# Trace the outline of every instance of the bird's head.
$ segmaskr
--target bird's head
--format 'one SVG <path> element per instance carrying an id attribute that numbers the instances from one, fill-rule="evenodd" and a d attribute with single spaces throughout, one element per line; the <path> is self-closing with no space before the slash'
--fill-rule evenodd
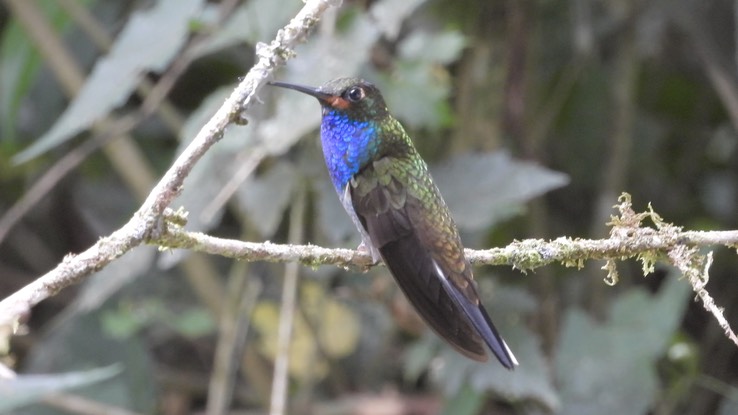
<path id="1" fill-rule="evenodd" d="M 380 120 L 389 114 L 383 98 L 377 87 L 370 83 L 358 78 L 339 78 L 328 82 L 318 88 L 280 82 L 270 82 L 271 85 L 295 90 L 315 97 L 321 104 L 324 116 L 331 114 L 343 115 L 354 121 Z"/>

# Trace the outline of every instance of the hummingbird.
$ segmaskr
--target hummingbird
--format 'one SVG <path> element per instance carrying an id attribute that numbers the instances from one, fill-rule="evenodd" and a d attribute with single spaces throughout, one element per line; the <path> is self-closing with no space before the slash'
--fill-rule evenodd
<path id="1" fill-rule="evenodd" d="M 330 177 L 342 204 L 361 234 L 363 242 L 358 249 L 370 252 L 375 263 L 382 260 L 408 300 L 425 322 L 444 340 L 464 356 L 483 363 L 488 359 L 486 348 L 490 349 L 504 367 L 511 370 L 519 363 L 493 324 L 479 297 L 469 261 L 465 257 L 458 230 L 446 204 L 434 183 L 426 165 L 399 121 L 391 115 L 378 88 L 369 82 L 355 78 L 337 78 L 317 88 L 281 82 L 269 82 L 274 86 L 295 90 L 316 98 L 322 107 L 321 140 L 323 152 Z"/>

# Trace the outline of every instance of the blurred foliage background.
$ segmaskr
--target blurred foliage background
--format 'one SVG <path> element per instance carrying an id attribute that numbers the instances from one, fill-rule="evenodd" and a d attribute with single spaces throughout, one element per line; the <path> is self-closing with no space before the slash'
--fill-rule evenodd
<path id="1" fill-rule="evenodd" d="M 493 363 L 480 366 L 459 356 L 428 333 L 381 266 L 367 274 L 336 268 L 236 262 L 217 257 L 139 247 L 77 287 L 62 292 L 34 308 L 26 335 L 15 337 L 2 360 L 23 374 L 0 389 L 0 413 L 97 413 L 125 409 L 131 413 L 264 413 L 268 407 L 285 280 L 297 282 L 289 373 L 289 413 L 346 414 L 738 414 L 738 352 L 676 272 L 665 267 L 644 279 L 638 263 L 620 263 L 621 283 L 609 288 L 597 262 L 578 270 L 554 265 L 525 275 L 502 267 L 476 269 L 482 297 L 522 365 L 512 374 Z M 314 86 L 338 76 L 359 75 L 377 84 L 425 157 L 459 224 L 467 247 L 503 246 L 516 238 L 602 237 L 618 195 L 627 190 L 641 211 L 650 203 L 667 220 L 691 230 L 735 229 L 738 198 L 738 75 L 736 63 L 738 3 L 725 0 L 567 0 L 355 0 L 328 14 L 278 78 Z M 5 297 L 59 263 L 67 253 L 81 251 L 125 222 L 178 152 L 187 144 L 253 62 L 259 42 L 267 42 L 303 6 L 299 0 L 152 0 L 146 1 L 2 0 L 0 10 L 0 294 Z M 189 211 L 188 229 L 244 240 L 354 247 L 359 239 L 328 182 L 317 137 L 320 110 L 312 98 L 265 88 L 247 127 L 233 126 L 194 170 L 175 206 Z M 717 249 L 708 288 L 733 325 L 738 325 L 738 262 L 734 251 Z"/>

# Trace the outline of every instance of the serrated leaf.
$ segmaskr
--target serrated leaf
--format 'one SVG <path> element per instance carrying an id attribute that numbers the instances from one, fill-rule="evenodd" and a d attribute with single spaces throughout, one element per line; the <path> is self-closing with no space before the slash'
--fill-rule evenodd
<path id="1" fill-rule="evenodd" d="M 70 390 L 97 383 L 112 378 L 123 371 L 119 364 L 88 370 L 54 374 L 24 374 L 12 379 L 0 379 L 0 414 L 38 401 L 48 394 Z"/>
<path id="2" fill-rule="evenodd" d="M 658 380 L 655 361 L 664 353 L 670 339 L 681 320 L 690 290 L 688 285 L 671 274 L 657 295 L 649 295 L 643 288 L 633 288 L 616 301 L 611 308 L 609 319 L 604 323 L 598 323 L 578 309 L 569 309 L 564 318 L 556 362 L 562 401 L 562 413 L 572 414 L 611 413 L 646 413 L 657 393 Z"/>
<path id="3" fill-rule="evenodd" d="M 76 134 L 88 128 L 111 111 L 123 104 L 134 90 L 142 73 L 149 71 L 158 72 L 164 70 L 187 40 L 190 20 L 202 9 L 203 0 L 159 0 L 153 8 L 135 14 L 118 37 L 109 54 L 98 61 L 83 87 L 73 101 L 51 129 L 25 150 L 18 154 L 13 160 L 17 163 L 22 163 L 64 142 Z"/>
<path id="4" fill-rule="evenodd" d="M 431 172 L 436 183 L 459 227 L 466 230 L 475 230 L 484 229 L 518 211 L 523 203 L 548 191 L 566 185 L 569 180 L 567 175 L 547 169 L 531 162 L 515 160 L 505 150 L 486 154 L 466 154 L 454 157 L 441 165 L 432 167 Z"/>

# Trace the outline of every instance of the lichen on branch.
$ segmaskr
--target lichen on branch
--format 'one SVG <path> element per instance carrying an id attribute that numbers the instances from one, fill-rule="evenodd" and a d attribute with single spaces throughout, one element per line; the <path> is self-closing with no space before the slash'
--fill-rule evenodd
<path id="1" fill-rule="evenodd" d="M 635 259 L 641 262 L 644 275 L 654 272 L 656 263 L 661 262 L 674 266 L 682 272 L 708 311 L 712 313 L 729 338 L 738 346 L 738 339 L 705 287 L 712 258 L 712 252 L 702 255 L 699 248 L 722 245 L 733 248 L 738 244 L 738 231 L 685 231 L 681 228 L 665 221 L 648 205 L 648 211 L 637 213 L 633 210 L 630 194 L 623 193 L 614 207 L 620 214 L 611 217 L 609 238 L 598 240 L 562 237 L 552 240 L 532 239 L 514 242 L 504 247 L 481 250 L 466 249 L 466 255 L 473 265 L 506 265 L 520 270 L 524 273 L 549 264 L 558 263 L 568 267 L 582 268 L 586 260 L 606 260 L 603 268 L 606 272 L 605 283 L 613 285 L 618 282 L 617 262 L 629 259 Z M 284 245 L 267 242 L 248 242 L 214 237 L 200 233 L 188 232 L 184 229 L 185 215 L 180 211 L 176 212 L 169 210 L 165 214 L 164 226 L 155 238 L 150 238 L 147 242 L 165 249 L 185 249 L 247 261 L 298 262 L 310 266 L 329 265 L 351 268 L 367 269 L 374 265 L 370 257 L 365 253 L 348 249 L 332 249 L 311 245 Z M 644 225 L 645 220 L 651 220 L 652 226 Z"/>

